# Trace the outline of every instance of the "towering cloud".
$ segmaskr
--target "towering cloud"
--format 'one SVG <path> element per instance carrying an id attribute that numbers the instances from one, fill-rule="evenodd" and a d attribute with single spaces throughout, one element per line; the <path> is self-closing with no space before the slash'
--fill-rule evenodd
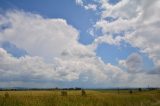
<path id="1" fill-rule="evenodd" d="M 160 10 L 159 6 L 160 2 L 159 0 L 150 1 L 142 0 L 133 0 L 135 1 L 129 0 L 122 0 L 115 4 L 110 4 L 108 0 L 101 0 L 100 2 L 102 10 L 100 18 L 100 20 L 95 24 L 95 28 L 101 30 L 102 34 L 101 36 L 95 39 L 95 44 L 104 43 L 105 43 L 117 45 L 123 44 L 120 42 L 125 42 L 130 44 L 132 47 L 139 48 L 141 53 L 144 53 L 148 55 L 150 59 L 154 62 L 155 67 L 159 67 L 160 63 L 160 42 L 160 38 L 159 34 L 160 32 L 159 28 L 160 24 L 160 18 L 159 20 L 160 14 L 159 12 Z"/>
<path id="2" fill-rule="evenodd" d="M 131 5 L 127 0 L 122 0 L 117 4 L 113 6 L 102 0 L 101 8 L 103 9 L 101 16 L 101 20 L 98 21 L 95 26 L 98 29 L 102 29 L 102 36 L 95 39 L 93 43 L 89 45 L 84 45 L 79 42 L 79 33 L 77 29 L 67 23 L 67 21 L 63 19 L 59 19 L 45 18 L 40 15 L 22 11 L 8 11 L 4 14 L 0 14 L 0 45 L 2 45 L 4 42 L 8 42 L 21 50 L 26 51 L 26 54 L 19 57 L 14 57 L 11 52 L 7 52 L 4 47 L 0 46 L 0 86 L 9 84 L 19 86 L 31 85 L 40 86 L 40 84 L 45 82 L 50 83 L 54 83 L 54 86 L 61 86 L 64 84 L 68 84 L 68 86 L 89 86 L 98 85 L 103 87 L 108 86 L 133 86 L 138 85 L 143 83 L 143 87 L 149 84 L 144 82 L 148 79 L 153 86 L 158 86 L 160 85 L 157 79 L 159 79 L 159 75 L 153 74 L 141 73 L 141 69 L 143 65 L 143 60 L 139 54 L 133 54 L 121 63 L 124 63 L 128 71 L 124 70 L 121 67 L 115 66 L 109 63 L 104 63 L 101 58 L 97 56 L 95 51 L 97 46 L 101 43 L 107 43 L 117 45 L 121 45 L 121 41 L 127 42 L 134 47 L 139 47 L 142 53 L 147 53 L 154 62 L 157 67 L 159 66 L 159 45 L 158 28 L 159 24 L 157 20 L 159 15 L 155 14 L 154 20 L 152 20 L 152 16 L 144 19 L 142 17 L 147 14 L 143 8 L 143 2 L 138 6 L 140 7 L 134 6 L 138 9 L 136 13 L 132 10 L 128 10 L 131 12 L 127 12 L 127 10 L 116 13 L 124 6 Z M 114 22 L 109 22 L 104 18 L 108 16 L 115 18 Z M 157 0 L 155 3 L 153 3 L 156 8 L 158 2 Z M 107 9 L 111 12 L 106 13 Z M 108 7 L 104 7 L 109 4 L 109 10 Z M 120 34 L 117 35 L 114 34 L 115 32 Z M 131 2 L 132 4 L 137 3 L 135 2 Z M 132 15 L 129 14 L 133 11 Z M 152 34 L 154 36 L 148 36 Z M 152 31 L 155 33 L 150 33 Z M 118 10 L 115 8 L 119 8 Z M 117 25 L 121 25 L 120 27 Z M 123 34 L 121 34 L 122 30 Z M 146 35 L 147 37 L 143 36 Z"/>
<path id="3" fill-rule="evenodd" d="M 0 61 L 1 59 L 0 66 L 1 73 L 0 75 L 1 81 L 9 81 L 9 82 L 13 81 L 18 82 L 18 81 L 29 82 L 33 83 L 34 82 L 41 82 L 48 81 L 55 82 L 59 81 L 66 82 L 72 82 L 76 81 L 83 82 L 90 84 L 96 84 L 109 83 L 116 79 L 112 78 L 118 75 L 121 80 L 125 79 L 123 77 L 126 73 L 117 67 L 110 64 L 106 64 L 98 57 L 97 57 L 95 52 L 91 45 L 83 45 L 78 42 L 78 31 L 70 25 L 68 25 L 66 21 L 62 19 L 48 19 L 36 14 L 28 13 L 21 11 L 9 11 L 5 14 L 1 15 L 1 21 L 2 25 L 9 23 L 8 26 L 1 31 L 0 34 L 1 43 L 5 42 L 9 42 L 19 48 L 23 49 L 28 53 L 24 56 L 17 58 L 10 54 L 4 49 L 0 47 Z"/>

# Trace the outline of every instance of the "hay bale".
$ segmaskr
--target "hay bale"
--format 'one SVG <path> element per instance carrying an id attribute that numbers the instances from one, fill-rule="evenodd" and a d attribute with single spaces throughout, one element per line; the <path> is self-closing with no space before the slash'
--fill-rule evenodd
<path id="1" fill-rule="evenodd" d="M 131 90 L 128 92 L 131 94 L 134 92 Z"/>
<path id="2" fill-rule="evenodd" d="M 138 91 L 141 92 L 142 90 L 142 88 L 138 88 Z"/>
<path id="3" fill-rule="evenodd" d="M 4 96 L 5 98 L 9 98 L 9 93 L 7 92 L 5 92 Z"/>
<path id="4" fill-rule="evenodd" d="M 61 91 L 61 96 L 67 96 L 67 91 Z"/>
<path id="5" fill-rule="evenodd" d="M 86 94 L 85 90 L 81 90 L 81 92 L 82 96 L 86 96 Z"/>

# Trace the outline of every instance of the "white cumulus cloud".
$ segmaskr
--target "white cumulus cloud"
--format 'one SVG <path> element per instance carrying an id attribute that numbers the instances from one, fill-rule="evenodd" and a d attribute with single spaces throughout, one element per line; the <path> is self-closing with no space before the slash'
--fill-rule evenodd
<path id="1" fill-rule="evenodd" d="M 102 35 L 102 38 L 98 38 L 93 44 L 88 45 L 84 45 L 78 42 L 79 36 L 77 29 L 70 25 L 63 19 L 57 19 L 45 18 L 40 15 L 26 12 L 22 11 L 8 11 L 4 14 L 0 14 L 0 24 L 8 26 L 0 31 L 0 42 L 7 41 L 19 48 L 26 50 L 28 54 L 26 56 L 18 58 L 14 57 L 10 54 L 3 48 L 0 48 L 0 85 L 9 86 L 6 84 L 17 85 L 36 85 L 40 86 L 40 84 L 44 82 L 48 82 L 54 83 L 55 86 L 61 86 L 61 84 L 70 84 L 76 86 L 82 85 L 90 86 L 95 84 L 103 86 L 118 86 L 116 85 L 125 86 L 130 86 L 135 81 L 137 85 L 140 83 L 145 81 L 136 82 L 139 75 L 133 75 L 123 70 L 119 67 L 113 65 L 109 63 L 104 63 L 100 58 L 96 56 L 95 47 L 93 47 L 101 42 L 107 42 L 111 44 L 119 44 L 121 38 L 117 37 L 118 42 L 110 35 L 109 39 L 111 40 L 104 41 Z M 157 75 L 150 75 L 150 80 L 151 78 L 154 86 L 158 84 L 157 79 Z M 144 78 L 149 75 L 143 74 Z M 129 35 L 128 38 L 126 37 L 129 42 Z"/>
<path id="2" fill-rule="evenodd" d="M 95 4 L 85 4 L 83 0 L 76 0 L 76 2 L 75 0 L 76 4 L 82 6 L 84 9 L 89 10 L 93 10 L 93 11 L 97 10 L 97 5 Z"/>
<path id="3" fill-rule="evenodd" d="M 159 27 L 160 29 L 160 9 L 159 4 L 160 6 L 160 1 L 158 0 L 151 1 L 147 0 L 122 0 L 115 4 L 114 5 L 109 3 L 108 0 L 100 0 L 101 7 L 102 9 L 99 22 L 97 21 L 94 27 L 97 29 L 101 30 L 102 32 L 101 36 L 96 38 L 94 42 L 104 43 L 104 42 L 109 44 L 120 45 L 121 41 L 127 42 L 128 43 L 133 47 L 139 48 L 141 52 L 147 54 L 149 58 L 153 61 L 154 64 L 156 69 L 160 66 L 160 38 L 159 34 L 160 32 Z M 108 17 L 115 19 L 112 21 L 107 20 Z M 103 40 L 99 40 L 102 39 L 103 37 Z M 121 39 L 116 39 L 119 38 Z"/>
<path id="4" fill-rule="evenodd" d="M 124 71 L 117 67 L 110 64 L 106 64 L 98 57 L 97 57 L 95 52 L 91 45 L 86 46 L 79 43 L 78 40 L 79 37 L 78 32 L 75 28 L 70 25 L 68 25 L 66 21 L 62 19 L 52 19 L 44 18 L 40 15 L 29 13 L 22 11 L 9 11 L 0 16 L 4 18 L 1 21 L 2 24 L 9 23 L 9 26 L 0 32 L 0 36 L 1 42 L 7 41 L 15 45 L 19 48 L 23 49 L 27 51 L 28 55 L 18 58 L 12 56 L 12 54 L 7 53 L 5 49 L 0 48 L 0 73 L 1 71 L 0 77 L 2 82 L 8 81 L 15 84 L 14 80 L 15 81 L 20 83 L 19 81 L 29 82 L 33 83 L 34 82 L 49 81 L 54 82 L 58 81 L 67 82 L 71 82 L 76 81 L 85 82 L 89 84 L 102 84 L 112 82 L 117 75 L 123 76 Z M 119 77 L 122 81 L 125 78 Z"/>

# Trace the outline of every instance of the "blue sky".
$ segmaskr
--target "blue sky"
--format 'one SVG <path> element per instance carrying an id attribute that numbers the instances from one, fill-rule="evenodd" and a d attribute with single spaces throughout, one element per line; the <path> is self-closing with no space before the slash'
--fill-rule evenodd
<path id="1" fill-rule="evenodd" d="M 142 40 L 144 36 L 143 35 L 146 32 L 141 32 L 145 29 L 139 30 L 137 28 L 138 24 L 137 24 L 140 19 L 133 22 L 133 19 L 139 15 L 133 9 L 139 7 L 134 6 L 127 10 L 126 8 L 130 7 L 131 3 L 126 2 L 126 5 L 118 5 L 126 1 L 123 0 L 97 0 L 99 1 L 93 0 L 40 0 L 42 1 L 34 0 L 0 0 L 0 12 L 1 16 L 0 18 L 4 16 L 7 19 L 9 19 L 11 15 L 5 16 L 8 11 L 8 15 L 13 12 L 13 16 L 22 17 L 18 14 L 26 15 L 30 20 L 33 17 L 28 16 L 27 13 L 36 14 L 43 19 L 37 18 L 37 20 L 41 20 L 48 21 L 47 19 L 52 19 L 60 21 L 64 24 L 64 19 L 67 23 L 66 27 L 71 26 L 73 27 L 68 30 L 77 30 L 69 33 L 77 33 L 76 38 L 72 39 L 77 39 L 76 44 L 74 43 L 69 47 L 71 50 L 66 50 L 61 54 L 73 55 L 78 52 L 76 50 L 84 55 L 93 54 L 95 55 L 95 58 L 101 58 L 104 64 L 108 65 L 109 64 L 113 65 L 113 67 L 119 68 L 125 72 L 128 70 L 129 73 L 138 73 L 142 71 L 147 70 L 144 73 L 153 69 L 159 67 L 159 57 L 156 51 L 159 51 L 158 43 L 152 43 L 152 39 Z M 16 39 L 24 38 L 19 36 L 14 38 L 4 37 L 0 38 L 0 47 L 17 59 L 22 57 L 29 56 L 37 56 L 43 58 L 46 63 L 54 62 L 50 60 L 51 58 L 55 59 L 60 57 L 57 50 L 52 50 L 53 53 L 47 54 L 43 53 L 38 53 L 39 51 L 44 52 L 39 49 L 32 50 L 28 43 L 23 44 L 22 42 Z M 14 22 L 8 22 L 12 24 L 10 26 L 3 21 L 0 24 L 0 32 L 5 36 L 5 30 L 14 27 Z M 88 77 L 87 72 L 79 75 L 79 80 L 82 75 L 86 76 L 83 80 L 89 79 L 87 83 L 92 79 L 89 78 L 95 76 L 89 75 Z M 132 60 L 141 63 L 144 65 L 140 66 L 135 63 L 130 63 L 130 59 L 134 59 L 135 54 L 137 60 Z M 84 46 L 82 50 L 78 49 L 78 48 L 74 50 L 74 44 L 76 45 L 78 42 L 78 46 Z M 51 49 L 50 44 L 44 46 L 47 53 Z M 154 45 L 158 49 L 152 50 L 150 49 L 150 45 Z M 88 47 L 95 45 L 97 47 L 91 50 Z M 143 6 L 137 1 L 132 4 L 136 4 L 139 6 Z M 109 86 L 113 86 L 112 81 L 108 82 Z M 35 48 L 41 47 L 37 42 Z M 141 42 L 147 43 L 146 46 L 140 43 Z M 57 42 L 54 47 L 59 46 Z M 102 86 L 99 83 L 95 86 Z M 72 85 L 72 83 L 69 84 L 74 86 L 74 80 Z M 25 38 L 23 39 L 28 39 L 25 34 Z M 142 34 L 141 38 L 139 37 L 140 35 L 138 34 Z M 112 38 L 108 38 L 108 36 L 112 36 Z M 71 79 L 67 75 L 66 78 Z M 127 84 L 123 86 L 131 86 Z M 56 32 L 57 34 L 62 33 L 60 32 Z M 66 35 L 67 40 L 69 36 Z M 73 47 L 73 54 L 72 52 L 72 45 Z M 49 40 L 44 43 L 50 42 Z M 51 24 L 53 22 L 49 20 Z M 87 53 L 85 51 L 87 47 Z M 59 59 L 63 60 L 63 57 Z M 117 80 L 117 86 L 119 84 Z M 95 42 L 97 39 L 98 43 Z M 57 19 L 62 19 L 61 21 Z M 56 40 L 61 39 L 61 37 Z M 140 67 L 136 69 L 135 67 Z M 138 70 L 134 72 L 133 70 Z M 155 81 L 155 86 L 157 83 Z M 96 6 L 96 9 L 93 7 Z M 63 38 L 62 41 L 58 42 L 63 42 Z M 127 24 L 125 23 L 127 20 Z M 22 30 L 20 33 L 24 31 Z M 91 31 L 93 32 L 91 35 Z M 53 54 L 53 56 L 49 55 Z M 88 84 L 84 84 L 85 86 Z M 25 24 L 25 18 L 24 21 Z M 56 25 L 59 26 L 59 24 Z M 67 42 L 73 42 L 72 41 Z M 156 29 L 155 34 L 156 34 Z"/>
<path id="2" fill-rule="evenodd" d="M 83 8 L 79 6 L 76 5 L 74 0 L 69 0 L 65 1 L 59 0 L 47 0 L 43 1 L 25 0 L 1 0 L 1 4 L 0 4 L 2 11 L 7 11 L 5 10 L 15 9 L 27 11 L 39 14 L 43 16 L 43 17 L 52 18 L 62 18 L 67 20 L 67 23 L 71 24 L 73 26 L 80 31 L 80 35 L 79 42 L 83 44 L 89 44 L 94 41 L 94 37 L 89 34 L 88 31 L 96 22 L 99 18 L 98 11 L 97 13 L 94 11 L 87 11 Z M 130 54 L 139 51 L 135 49 L 137 48 L 133 48 L 129 45 L 126 47 L 122 47 L 111 45 L 105 44 L 101 44 L 103 45 L 99 45 L 99 46 L 96 52 L 97 52 L 97 56 L 99 56 L 106 62 L 110 62 L 113 64 L 117 64 L 117 59 L 124 59 Z M 109 0 L 109 3 L 115 4 L 120 0 Z M 147 62 L 151 61 L 148 59 L 146 59 Z"/>
<path id="3" fill-rule="evenodd" d="M 83 44 L 87 44 L 91 42 L 92 42 L 93 38 L 91 36 L 90 37 L 88 32 L 87 34 L 87 29 L 88 29 L 95 23 L 98 18 L 98 17 L 95 13 L 95 11 L 85 11 L 85 9 L 81 8 L 82 7 L 76 5 L 74 0 L 69 0 L 65 1 L 59 0 L 47 0 L 43 1 L 25 0 L 21 1 L 23 0 L 1 0 L 1 4 L 0 5 L 3 10 L 2 11 L 10 9 L 18 9 L 35 13 L 37 13 L 45 17 L 54 18 L 61 18 L 66 19 L 68 23 L 72 25 L 79 30 L 80 30 L 81 35 L 80 38 L 80 42 L 85 43 Z"/>

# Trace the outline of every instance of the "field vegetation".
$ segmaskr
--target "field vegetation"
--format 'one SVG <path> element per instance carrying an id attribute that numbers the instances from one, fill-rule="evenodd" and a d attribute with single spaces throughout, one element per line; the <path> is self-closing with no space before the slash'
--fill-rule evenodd
<path id="1" fill-rule="evenodd" d="M 127 90 L 118 90 L 120 91 L 112 90 L 85 90 L 85 94 L 84 95 L 84 91 L 78 90 L 79 91 L 76 90 L 64 91 L 68 93 L 63 95 L 60 90 L 55 90 L 53 91 L 0 91 L 0 106 L 160 106 L 160 91 L 156 90 L 150 91 L 133 91 L 133 93 L 129 93 L 131 92 Z"/>

